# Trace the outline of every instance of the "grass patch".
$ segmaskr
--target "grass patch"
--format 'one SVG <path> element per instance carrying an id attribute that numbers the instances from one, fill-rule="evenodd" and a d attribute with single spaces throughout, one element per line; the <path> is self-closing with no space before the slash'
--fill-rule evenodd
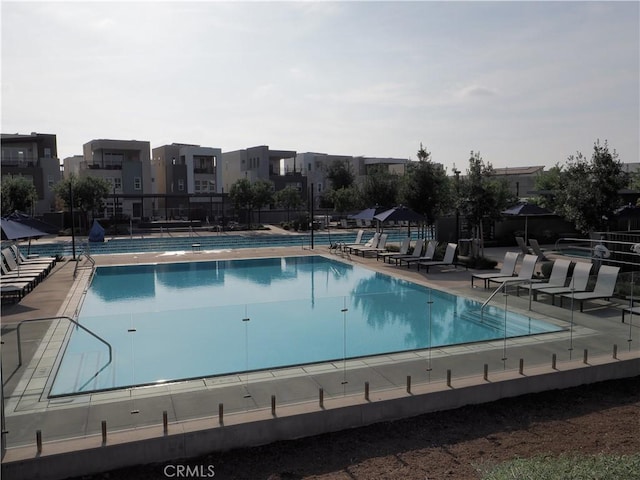
<path id="1" fill-rule="evenodd" d="M 550 456 L 542 455 L 526 459 L 522 458 L 509 461 L 496 466 L 479 466 L 478 470 L 483 474 L 482 480 L 537 480 L 543 479 L 548 480 L 637 480 L 640 476 L 640 454 L 630 455 L 608 455 L 602 454 L 588 456 L 584 455 L 570 454 L 572 455 Z"/>

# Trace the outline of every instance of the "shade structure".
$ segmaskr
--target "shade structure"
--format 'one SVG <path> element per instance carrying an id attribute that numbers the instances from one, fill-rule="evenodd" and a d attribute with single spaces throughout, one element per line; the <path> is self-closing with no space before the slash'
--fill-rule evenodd
<path id="1" fill-rule="evenodd" d="M 349 216 L 349 218 L 359 220 L 374 220 L 375 215 L 376 215 L 387 210 L 387 207 L 375 206 L 376 207 L 371 207 L 363 210 L 355 214 Z"/>
<path id="2" fill-rule="evenodd" d="M 34 238 L 38 238 L 49 235 L 48 233 L 22 223 L 3 217 L 0 221 L 1 236 L 2 240 L 25 240 Z"/>
<path id="3" fill-rule="evenodd" d="M 525 232 L 524 236 L 525 244 L 528 240 L 528 217 L 532 216 L 551 215 L 555 215 L 551 211 L 543 207 L 537 206 L 539 205 L 523 202 L 522 202 L 503 211 L 501 214 L 511 216 L 520 216 L 525 218 Z"/>
<path id="4" fill-rule="evenodd" d="M 59 227 L 50 223 L 43 221 L 37 219 L 29 215 L 16 211 L 4 217 L 4 218 L 24 224 L 41 231 L 51 235 L 57 234 L 60 229 Z"/>
<path id="5" fill-rule="evenodd" d="M 640 206 L 629 204 L 619 208 L 614 211 L 614 214 L 617 219 L 627 220 L 627 231 L 631 231 L 631 226 L 632 220 L 640 219 Z"/>
<path id="6" fill-rule="evenodd" d="M 411 222 L 427 222 L 427 217 L 414 211 L 408 207 L 400 205 L 385 211 L 374 216 L 373 218 L 382 222 L 389 221 L 393 221 L 400 222 L 404 221 Z"/>

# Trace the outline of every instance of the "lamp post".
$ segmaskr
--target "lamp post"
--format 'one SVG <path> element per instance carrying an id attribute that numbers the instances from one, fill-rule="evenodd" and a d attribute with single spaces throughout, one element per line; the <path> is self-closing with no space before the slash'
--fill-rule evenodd
<path id="1" fill-rule="evenodd" d="M 457 170 L 454 163 L 453 172 L 455 176 L 456 198 L 456 217 L 455 215 L 456 223 L 456 231 L 455 235 L 456 243 L 458 243 L 459 239 L 460 226 L 459 221 L 459 178 L 461 171 Z"/>
<path id="2" fill-rule="evenodd" d="M 76 257 L 75 236 L 75 224 L 74 220 L 73 201 L 73 188 L 72 181 L 69 182 L 70 205 L 71 224 L 72 228 L 72 250 L 73 254 L 72 261 L 76 261 Z"/>

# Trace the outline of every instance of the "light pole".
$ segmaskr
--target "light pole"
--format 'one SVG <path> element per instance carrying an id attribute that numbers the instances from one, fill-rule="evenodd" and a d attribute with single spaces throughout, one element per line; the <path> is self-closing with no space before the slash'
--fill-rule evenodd
<path id="1" fill-rule="evenodd" d="M 460 196 L 459 187 L 459 178 L 461 171 L 457 170 L 454 163 L 453 172 L 455 176 L 456 198 L 456 217 L 455 215 L 456 223 L 456 230 L 455 235 L 456 243 L 458 243 L 459 239 L 460 226 L 459 221 L 459 194 Z"/>

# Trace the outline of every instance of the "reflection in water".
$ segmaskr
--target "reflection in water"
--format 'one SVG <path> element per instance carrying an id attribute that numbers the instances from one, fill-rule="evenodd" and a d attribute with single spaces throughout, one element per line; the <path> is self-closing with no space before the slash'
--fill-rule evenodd
<path id="1" fill-rule="evenodd" d="M 127 266 L 105 267 L 97 267 L 90 286 L 91 292 L 95 294 L 105 301 L 111 301 L 146 298 L 153 298 L 155 295 L 155 285 L 153 274 L 155 266 L 151 265 L 137 266 L 133 269 Z"/>

